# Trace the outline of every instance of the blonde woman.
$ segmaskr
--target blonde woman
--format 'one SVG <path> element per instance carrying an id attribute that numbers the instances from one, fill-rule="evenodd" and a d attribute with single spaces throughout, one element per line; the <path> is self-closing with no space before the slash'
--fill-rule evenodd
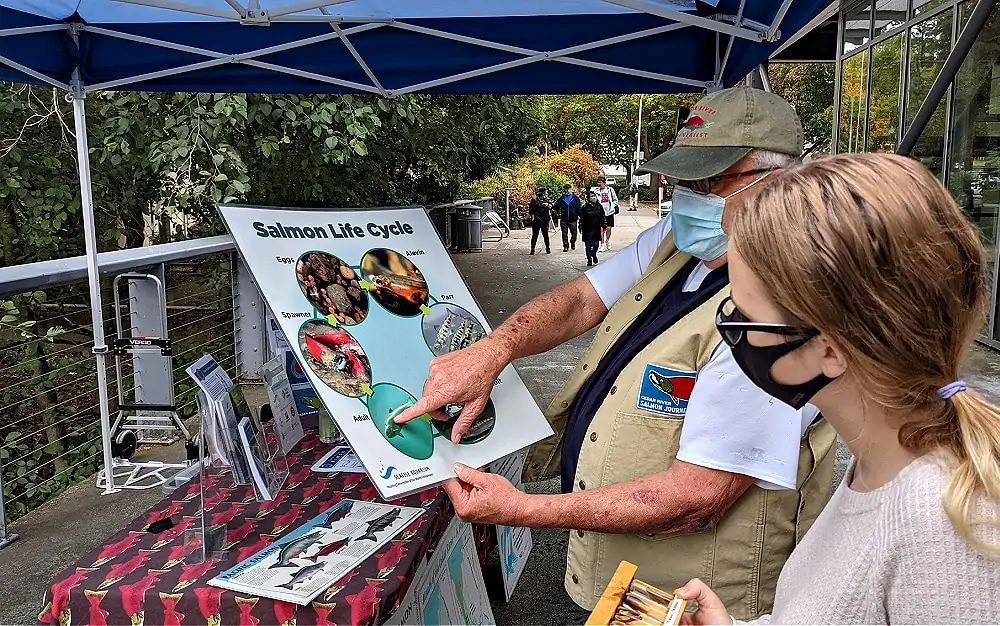
<path id="1" fill-rule="evenodd" d="M 720 306 L 717 323 L 737 362 L 755 384 L 794 407 L 808 402 L 820 408 L 853 453 L 854 461 L 835 495 L 786 563 L 779 578 L 773 612 L 758 622 L 835 624 L 1000 623 L 1000 531 L 996 525 L 1000 495 L 1000 412 L 958 378 L 964 354 L 982 325 L 986 303 L 986 264 L 977 233 L 936 178 L 917 162 L 890 154 L 840 155 L 799 167 L 775 179 L 732 217 L 730 255 L 731 299 Z M 727 624 L 733 621 L 710 588 L 696 578 L 679 593 L 700 607 L 685 618 L 687 624 Z"/>

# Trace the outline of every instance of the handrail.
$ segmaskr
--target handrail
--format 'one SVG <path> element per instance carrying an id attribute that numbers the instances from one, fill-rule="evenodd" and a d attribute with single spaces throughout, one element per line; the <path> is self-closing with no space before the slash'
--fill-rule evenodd
<path id="1" fill-rule="evenodd" d="M 98 254 L 98 266 L 101 274 L 113 274 L 134 269 L 236 250 L 231 235 L 222 235 L 131 249 L 106 252 Z M 86 256 L 73 257 L 0 268 L 0 296 L 4 296 L 45 289 L 86 279 L 87 275 Z"/>

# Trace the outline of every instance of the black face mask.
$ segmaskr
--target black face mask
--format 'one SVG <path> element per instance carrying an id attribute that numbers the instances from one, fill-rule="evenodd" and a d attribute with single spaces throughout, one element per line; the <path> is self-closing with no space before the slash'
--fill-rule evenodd
<path id="1" fill-rule="evenodd" d="M 729 297 L 720 304 L 716 319 L 717 327 L 723 339 L 731 348 L 734 359 L 747 378 L 766 393 L 796 409 L 801 409 L 817 393 L 834 380 L 821 374 L 804 383 L 793 385 L 779 384 L 771 377 L 771 369 L 777 361 L 806 344 L 820 333 L 814 329 L 805 329 L 783 324 L 753 323 L 732 305 Z M 797 337 L 783 343 L 765 346 L 753 346 L 747 338 L 747 332 L 764 332 Z M 731 314 L 724 313 L 727 308 L 731 309 Z"/>
<path id="2" fill-rule="evenodd" d="M 804 383 L 795 385 L 787 385 L 776 382 L 771 376 L 771 369 L 777 361 L 811 341 L 812 337 L 793 340 L 785 343 L 768 346 L 753 346 L 745 337 L 732 348 L 732 353 L 735 361 L 751 382 L 768 394 L 796 409 L 801 409 L 818 392 L 834 380 L 821 374 Z"/>

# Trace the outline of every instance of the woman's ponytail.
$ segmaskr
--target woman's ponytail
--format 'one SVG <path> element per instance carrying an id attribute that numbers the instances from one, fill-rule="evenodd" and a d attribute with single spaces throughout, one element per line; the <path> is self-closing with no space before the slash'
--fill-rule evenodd
<path id="1" fill-rule="evenodd" d="M 946 447 L 957 457 L 957 466 L 953 469 L 949 480 L 942 495 L 942 504 L 951 523 L 958 533 L 973 546 L 987 554 L 1000 556 L 1000 546 L 983 541 L 976 533 L 975 527 L 985 525 L 1000 527 L 995 511 L 986 518 L 977 512 L 977 496 L 984 495 L 993 503 L 1000 503 L 1000 410 L 973 391 L 961 391 L 945 401 L 953 404 L 958 423 L 957 436 L 960 440 L 950 442 Z"/>

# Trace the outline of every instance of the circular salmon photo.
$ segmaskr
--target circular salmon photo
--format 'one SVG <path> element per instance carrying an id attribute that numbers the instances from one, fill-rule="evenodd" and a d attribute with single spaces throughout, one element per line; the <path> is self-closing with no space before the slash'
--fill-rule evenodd
<path id="1" fill-rule="evenodd" d="M 372 381 L 371 367 L 368 358 L 360 344 L 343 328 L 335 327 L 323 320 L 312 320 L 302 325 L 299 332 L 299 343 L 307 364 L 320 379 L 335 391 L 345 396 L 359 397 L 365 394 L 365 389 Z"/>
<path id="2" fill-rule="evenodd" d="M 362 276 L 369 284 L 371 295 L 381 306 L 391 313 L 403 317 L 412 317 L 420 314 L 428 301 L 429 292 L 425 278 L 417 267 L 406 257 L 392 250 L 384 249 L 375 249 L 368 252 L 361 261 Z"/>
<path id="3" fill-rule="evenodd" d="M 428 346 L 435 355 L 439 356 L 468 347 L 473 343 L 486 336 L 486 331 L 483 325 L 466 309 L 450 303 L 439 303 L 430 307 L 430 313 L 422 318 L 422 331 L 424 339 Z"/>
<path id="4" fill-rule="evenodd" d="M 325 316 L 333 315 L 339 324 L 352 325 L 361 323 L 368 314 L 369 306 L 368 294 L 361 286 L 360 278 L 354 270 L 336 256 L 323 252 L 312 251 L 302 255 L 296 265 L 296 275 L 299 286 L 312 305 Z"/>
<path id="5" fill-rule="evenodd" d="M 496 422 L 496 410 L 491 398 L 489 399 L 483 411 L 476 417 L 465 436 L 461 439 L 460 444 L 468 445 L 477 443 L 485 439 L 492 431 Z M 450 417 L 447 421 L 433 420 L 433 426 L 445 437 L 450 440 L 453 428 L 460 416 L 460 407 L 453 405 L 448 405 L 443 409 Z"/>

